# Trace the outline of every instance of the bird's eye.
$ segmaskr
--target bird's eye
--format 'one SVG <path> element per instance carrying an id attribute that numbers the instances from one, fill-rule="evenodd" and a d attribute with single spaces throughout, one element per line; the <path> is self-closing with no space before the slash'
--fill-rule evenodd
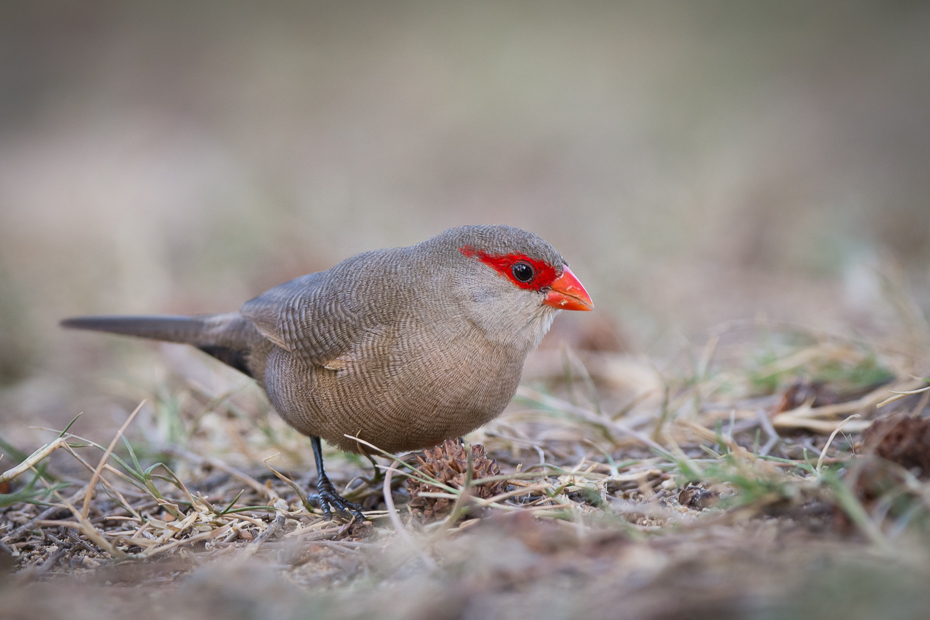
<path id="1" fill-rule="evenodd" d="M 517 262 L 512 267 L 512 273 L 515 279 L 520 282 L 525 283 L 532 280 L 535 274 L 533 267 L 525 262 Z"/>

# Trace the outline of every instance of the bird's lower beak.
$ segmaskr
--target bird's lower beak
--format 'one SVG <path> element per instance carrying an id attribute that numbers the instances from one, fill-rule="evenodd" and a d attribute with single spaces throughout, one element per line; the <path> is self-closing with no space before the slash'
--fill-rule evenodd
<path id="1" fill-rule="evenodd" d="M 589 311 L 594 309 L 593 302 L 584 287 L 566 265 L 561 275 L 552 282 L 550 289 L 543 304 L 564 310 Z"/>

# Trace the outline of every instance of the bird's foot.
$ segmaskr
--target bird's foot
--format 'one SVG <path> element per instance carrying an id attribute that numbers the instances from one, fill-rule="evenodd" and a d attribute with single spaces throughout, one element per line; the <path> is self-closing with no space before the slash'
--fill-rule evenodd
<path id="1" fill-rule="evenodd" d="M 326 519 L 331 521 L 334 509 L 342 516 L 346 517 L 353 516 L 359 523 L 366 520 L 360 505 L 347 500 L 337 493 L 328 479 L 317 484 L 317 499 Z"/>

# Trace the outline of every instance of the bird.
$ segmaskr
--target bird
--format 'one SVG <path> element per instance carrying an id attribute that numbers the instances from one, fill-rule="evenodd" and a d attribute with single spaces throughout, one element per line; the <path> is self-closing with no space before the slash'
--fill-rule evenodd
<path id="1" fill-rule="evenodd" d="M 350 257 L 327 270 L 298 277 L 245 302 L 237 312 L 184 316 L 88 316 L 63 319 L 62 327 L 189 344 L 254 379 L 263 388 L 273 408 L 288 424 L 311 439 L 317 474 L 316 497 L 327 520 L 334 512 L 364 521 L 363 508 L 338 494 L 324 470 L 321 439 L 346 451 L 369 455 L 368 444 L 390 453 L 428 448 L 472 431 L 500 414 L 515 394 L 527 355 L 536 348 L 561 310 L 593 311 L 592 299 L 556 249 L 534 233 L 504 225 L 471 225 L 452 228 L 412 246 L 367 251 Z"/>

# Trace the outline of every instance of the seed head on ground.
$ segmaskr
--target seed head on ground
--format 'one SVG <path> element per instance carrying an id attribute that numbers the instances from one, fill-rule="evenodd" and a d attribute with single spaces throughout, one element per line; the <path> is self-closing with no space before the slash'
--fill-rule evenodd
<path id="1" fill-rule="evenodd" d="M 459 440 L 446 440 L 443 444 L 424 451 L 423 456 L 417 456 L 419 471 L 445 485 L 460 489 L 464 486 L 468 465 L 466 448 Z M 423 497 L 422 492 L 442 492 L 441 488 L 411 478 L 408 487 L 412 498 L 410 505 L 412 512 L 426 520 L 430 520 L 441 517 L 451 510 L 454 500 L 445 498 Z M 483 446 L 477 444 L 471 446 L 473 473 L 473 483 L 485 478 L 502 475 L 497 462 L 487 457 Z M 504 480 L 492 483 L 473 485 L 470 492 L 473 496 L 484 499 L 506 492 L 508 485 Z"/>

